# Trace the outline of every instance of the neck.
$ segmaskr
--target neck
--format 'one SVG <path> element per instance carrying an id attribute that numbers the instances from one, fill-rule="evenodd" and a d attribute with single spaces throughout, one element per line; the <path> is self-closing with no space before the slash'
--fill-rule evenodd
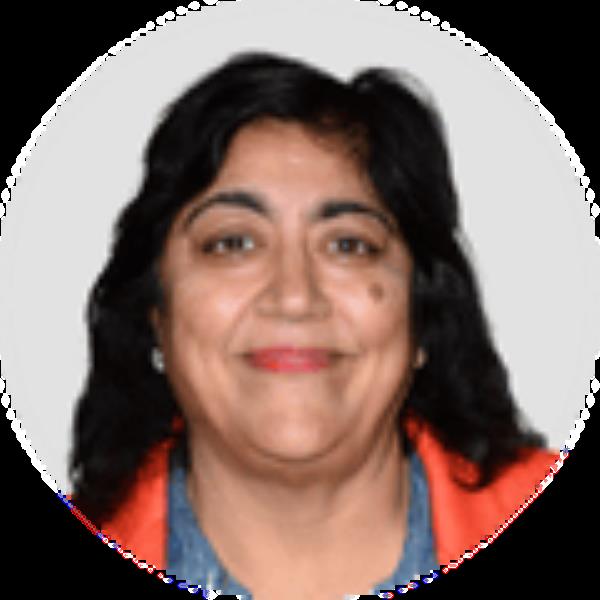
<path id="1" fill-rule="evenodd" d="M 288 471 L 296 469 L 298 465 L 287 465 L 287 476 L 282 468 L 273 473 L 257 472 L 227 457 L 226 452 L 213 452 L 214 445 L 206 443 L 206 436 L 192 435 L 189 441 L 190 461 L 188 492 L 194 510 L 204 532 L 227 567 L 243 582 L 244 574 L 254 574 L 258 579 L 274 569 L 275 563 L 282 573 L 296 572 L 299 577 L 313 577 L 321 570 L 332 574 L 338 563 L 350 572 L 347 565 L 355 561 L 358 569 L 365 567 L 365 578 L 383 579 L 393 571 L 402 549 L 405 535 L 408 500 L 408 471 L 397 431 L 392 429 L 374 439 L 369 452 L 357 453 L 356 460 L 324 468 L 304 465 L 292 478 Z M 379 563 L 368 566 L 375 555 Z M 246 575 L 246 581 L 251 581 L 252 575 Z"/>

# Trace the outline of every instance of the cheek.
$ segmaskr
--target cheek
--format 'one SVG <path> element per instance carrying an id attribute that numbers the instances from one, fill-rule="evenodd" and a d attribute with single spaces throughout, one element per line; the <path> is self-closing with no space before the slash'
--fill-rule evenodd
<path id="1" fill-rule="evenodd" d="M 223 348 L 227 342 L 227 335 L 242 308 L 243 298 L 241 294 L 232 293 L 223 286 L 205 277 L 191 276 L 184 276 L 172 282 L 169 300 L 169 333 L 171 345 L 182 350 L 190 346 L 208 351 L 212 348 Z"/>
<path id="2" fill-rule="evenodd" d="M 366 289 L 366 294 L 361 295 L 362 300 L 359 304 L 358 299 L 353 303 L 355 316 L 359 324 L 366 342 L 376 345 L 404 345 L 408 337 L 409 327 L 409 297 L 407 288 L 402 281 L 382 281 L 381 279 L 367 284 Z"/>
<path id="3" fill-rule="evenodd" d="M 375 282 L 369 286 L 368 292 L 370 297 L 376 302 L 379 302 L 383 300 L 385 296 L 385 292 L 383 286 L 379 283 Z"/>

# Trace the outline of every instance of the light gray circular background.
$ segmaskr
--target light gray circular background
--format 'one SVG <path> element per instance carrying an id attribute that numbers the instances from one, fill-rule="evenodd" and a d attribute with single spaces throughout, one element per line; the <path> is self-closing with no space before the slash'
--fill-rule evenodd
<path id="1" fill-rule="evenodd" d="M 599 346 L 598 319 L 593 309 L 600 297 L 600 289 L 591 274 L 599 266 L 599 254 L 583 190 L 559 143 L 528 99 L 492 64 L 452 37 L 405 13 L 376 4 L 346 0 L 240 0 L 224 3 L 170 22 L 105 62 L 62 107 L 37 144 L 14 190 L 1 228 L 0 271 L 4 283 L 0 303 L 2 373 L 16 411 L 38 456 L 63 490 L 70 490 L 66 469 L 72 410 L 87 368 L 87 351 L 83 312 L 88 290 L 106 258 L 112 225 L 119 209 L 133 196 L 141 180 L 141 153 L 163 107 L 205 72 L 240 50 L 270 50 L 305 59 L 345 77 L 366 66 L 384 66 L 405 69 L 419 77 L 432 93 L 446 121 L 455 177 L 462 205 L 464 228 L 472 247 L 487 310 L 500 352 L 508 365 L 517 399 L 529 421 L 548 436 L 555 449 L 563 445 L 584 403 Z"/>

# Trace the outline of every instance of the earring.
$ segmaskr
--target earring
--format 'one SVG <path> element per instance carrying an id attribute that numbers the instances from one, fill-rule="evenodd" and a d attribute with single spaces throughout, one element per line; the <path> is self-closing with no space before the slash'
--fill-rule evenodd
<path id="1" fill-rule="evenodd" d="M 415 368 L 419 369 L 423 367 L 426 362 L 427 358 L 427 355 L 425 350 L 421 347 L 419 347 L 417 351 L 417 353 L 415 363 Z"/>
<path id="2" fill-rule="evenodd" d="M 162 351 L 157 347 L 153 347 L 151 354 L 151 362 L 153 366 L 156 371 L 162 373 L 164 370 L 164 359 Z"/>

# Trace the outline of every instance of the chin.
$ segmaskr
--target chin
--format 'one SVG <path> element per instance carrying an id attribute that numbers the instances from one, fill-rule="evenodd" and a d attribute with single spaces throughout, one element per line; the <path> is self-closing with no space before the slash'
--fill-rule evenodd
<path id="1" fill-rule="evenodd" d="M 296 462 L 306 462 L 320 458 L 330 450 L 335 444 L 334 437 L 330 431 L 328 436 L 325 431 L 316 426 L 308 427 L 294 427 L 289 425 L 276 427 L 272 429 L 262 428 L 259 437 L 254 444 L 258 451 L 269 457 L 283 461 Z"/>

